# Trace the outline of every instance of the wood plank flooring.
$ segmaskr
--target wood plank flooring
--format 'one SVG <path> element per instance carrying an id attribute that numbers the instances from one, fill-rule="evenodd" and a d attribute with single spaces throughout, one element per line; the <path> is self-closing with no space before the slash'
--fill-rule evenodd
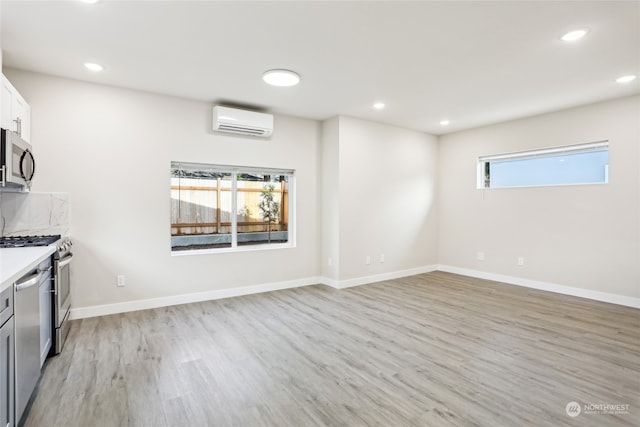
<path id="1" fill-rule="evenodd" d="M 640 414 L 640 310 L 450 274 L 437 272 L 343 290 L 318 285 L 269 293 L 73 321 L 70 336 L 63 353 L 48 362 L 25 425 L 30 426 L 399 426 L 639 426 Z M 628 404 L 628 412 L 619 414 L 583 413 L 571 418 L 564 409 L 571 400 L 583 404 Z"/>

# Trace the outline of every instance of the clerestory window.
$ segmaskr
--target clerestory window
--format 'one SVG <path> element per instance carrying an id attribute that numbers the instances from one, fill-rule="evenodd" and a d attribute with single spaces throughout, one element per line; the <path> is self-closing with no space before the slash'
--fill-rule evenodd
<path id="1" fill-rule="evenodd" d="M 609 146 L 608 141 L 591 143 L 505 154 L 487 156 L 483 156 L 478 159 L 478 179 L 477 186 L 481 189 L 519 187 L 567 185 L 590 184 L 599 184 L 608 183 L 609 175 Z"/>

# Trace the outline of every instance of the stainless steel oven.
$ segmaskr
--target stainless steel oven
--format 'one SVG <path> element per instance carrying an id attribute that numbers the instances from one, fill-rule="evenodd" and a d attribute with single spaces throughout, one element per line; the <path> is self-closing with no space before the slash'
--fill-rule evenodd
<path id="1" fill-rule="evenodd" d="M 20 236 L 0 237 L 0 248 L 15 248 L 41 246 L 56 244 L 56 251 L 53 255 L 53 278 L 54 286 L 52 303 L 53 313 L 53 329 L 52 331 L 53 339 L 52 348 L 55 355 L 61 352 L 70 329 L 69 317 L 71 304 L 71 267 L 73 256 L 71 251 L 72 241 L 67 237 L 63 238 L 59 235 L 50 235 L 48 236 Z"/>
<path id="2" fill-rule="evenodd" d="M 54 255 L 54 299 L 53 303 L 54 307 L 54 350 L 56 355 L 61 352 L 69 332 L 70 325 L 69 321 L 69 317 L 71 302 L 71 267 L 73 256 L 71 249 L 72 242 L 67 239 L 59 243 L 57 252 Z"/>

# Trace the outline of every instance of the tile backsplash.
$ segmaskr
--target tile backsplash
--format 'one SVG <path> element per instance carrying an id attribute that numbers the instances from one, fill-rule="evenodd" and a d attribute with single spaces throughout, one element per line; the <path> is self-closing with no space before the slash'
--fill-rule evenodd
<path id="1" fill-rule="evenodd" d="M 0 193 L 0 229 L 2 236 L 30 235 L 57 234 L 69 235 L 69 193 Z"/>

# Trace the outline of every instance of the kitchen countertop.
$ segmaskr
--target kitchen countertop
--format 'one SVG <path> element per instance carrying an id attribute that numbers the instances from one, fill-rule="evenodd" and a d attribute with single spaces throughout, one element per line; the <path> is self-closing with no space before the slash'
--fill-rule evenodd
<path id="1" fill-rule="evenodd" d="M 16 248 L 6 248 L 0 249 L 0 293 L 13 284 L 13 283 L 34 268 L 48 256 L 52 255 L 56 250 L 56 244 L 47 246 Z"/>

